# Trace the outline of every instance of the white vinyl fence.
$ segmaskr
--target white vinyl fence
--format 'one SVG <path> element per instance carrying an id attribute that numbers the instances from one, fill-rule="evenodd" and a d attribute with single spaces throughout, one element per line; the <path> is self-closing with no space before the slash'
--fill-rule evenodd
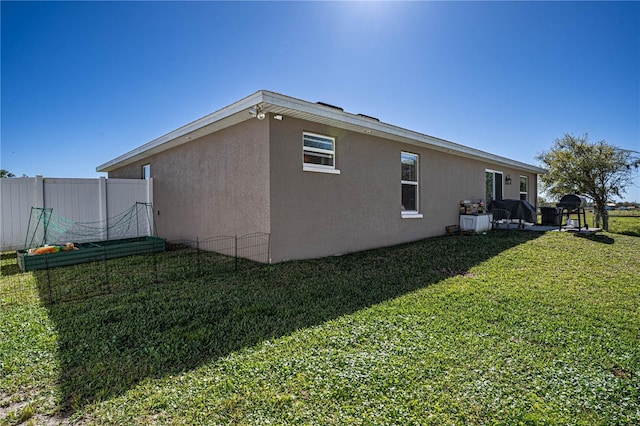
<path id="1" fill-rule="evenodd" d="M 65 178 L 45 178 L 37 176 L 33 178 L 0 178 L 0 250 L 4 251 L 20 249 L 24 247 L 32 207 L 52 208 L 54 213 L 76 222 L 105 222 L 130 208 L 137 202 L 153 203 L 153 179 L 107 179 L 103 177 L 91 179 Z"/>

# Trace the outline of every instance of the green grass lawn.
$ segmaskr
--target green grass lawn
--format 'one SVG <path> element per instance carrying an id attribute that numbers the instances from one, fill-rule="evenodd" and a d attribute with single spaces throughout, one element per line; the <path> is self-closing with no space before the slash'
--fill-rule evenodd
<path id="1" fill-rule="evenodd" d="M 624 216 L 620 215 L 609 215 L 609 230 L 614 233 L 623 234 L 640 237 L 640 215 L 634 215 L 636 216 L 628 215 Z"/>
<path id="2" fill-rule="evenodd" d="M 613 210 L 609 212 L 609 232 L 613 233 L 640 237 L 640 210 L 627 211 Z M 592 210 L 587 210 L 585 215 L 586 217 L 587 225 L 591 228 L 595 228 L 595 217 Z M 538 223 L 542 223 L 542 219 L 541 215 L 538 215 Z M 577 220 L 577 215 L 573 214 L 570 219 Z M 566 215 L 563 219 L 563 223 L 566 223 Z M 602 227 L 602 222 L 599 226 Z"/>
<path id="3" fill-rule="evenodd" d="M 42 274 L 19 273 L 4 255 L 0 291 L 0 424 L 67 421 L 91 424 L 417 424 L 526 424 L 640 424 L 640 238 L 606 233 L 586 238 L 564 233 L 497 232 L 486 235 L 437 238 L 406 245 L 331 258 L 281 264 L 209 276 L 177 276 L 154 285 L 120 283 L 111 293 L 69 302 L 46 303 Z M 90 294 L 95 282 L 75 274 L 75 287 L 84 285 Z M 20 300 L 7 297 L 13 286 L 21 286 Z M 160 255 L 165 265 L 178 255 L 170 252 Z M 116 270 L 132 262 L 125 259 L 110 266 Z"/>
<path id="4" fill-rule="evenodd" d="M 616 210 L 608 211 L 609 217 L 609 231 L 613 233 L 623 234 L 640 237 L 640 211 L 631 210 L 631 211 Z M 592 211 L 587 211 L 586 215 L 587 217 L 587 222 L 590 226 L 595 224 L 595 219 Z"/>
<path id="5" fill-rule="evenodd" d="M 613 210 L 608 212 L 609 214 L 609 232 L 640 237 L 640 211 L 629 211 Z M 586 210 L 586 219 L 589 227 L 595 227 L 595 218 L 592 210 Z M 578 216 L 572 215 L 572 219 L 577 219 Z M 600 225 L 602 228 L 602 223 Z"/>

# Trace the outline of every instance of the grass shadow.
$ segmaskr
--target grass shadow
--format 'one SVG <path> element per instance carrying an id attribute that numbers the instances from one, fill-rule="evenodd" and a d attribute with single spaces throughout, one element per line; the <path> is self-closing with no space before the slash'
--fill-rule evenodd
<path id="1" fill-rule="evenodd" d="M 640 237 L 640 231 L 625 230 L 625 231 L 616 232 L 622 235 L 624 235 L 636 237 Z"/>
<path id="2" fill-rule="evenodd" d="M 581 238 L 588 239 L 588 240 L 604 244 L 614 244 L 616 240 L 606 235 L 594 233 L 574 233 L 574 236 Z"/>
<path id="3" fill-rule="evenodd" d="M 336 318 L 437 283 L 453 275 L 466 274 L 469 269 L 510 248 L 542 235 L 531 232 L 512 232 L 510 236 L 479 235 L 436 238 L 405 245 L 336 257 L 263 266 L 262 268 L 212 274 L 192 274 L 186 269 L 181 271 L 180 252 L 168 252 L 157 255 L 156 260 L 174 274 L 160 279 L 160 284 L 111 284 L 111 292 L 87 299 L 49 304 L 48 310 L 58 332 L 58 355 L 61 372 L 59 383 L 62 400 L 60 410 L 69 412 L 123 393 L 147 378 L 157 378 L 189 370 L 265 340 L 288 335 L 296 330 L 316 326 Z M 143 264 L 132 268 L 122 266 L 122 276 L 145 269 Z M 87 291 L 100 284 L 91 278 L 84 282 Z M 123 259 L 111 264 L 112 271 L 132 260 Z M 38 283 L 43 298 L 48 297 L 47 284 Z"/>
<path id="4" fill-rule="evenodd" d="M 15 251 L 11 252 L 4 252 L 0 254 L 0 275 L 4 276 L 8 276 L 15 275 L 22 273 L 18 266 L 17 261 L 17 256 Z"/>
<path id="5" fill-rule="evenodd" d="M 3 261 L 8 260 L 15 259 L 16 255 L 14 251 L 6 251 L 8 252 L 4 252 L 0 253 L 0 260 Z"/>

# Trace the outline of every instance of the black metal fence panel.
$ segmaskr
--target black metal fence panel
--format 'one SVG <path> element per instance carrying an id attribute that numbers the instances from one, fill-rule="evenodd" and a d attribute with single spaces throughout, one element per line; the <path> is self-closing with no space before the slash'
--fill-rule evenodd
<path id="1" fill-rule="evenodd" d="M 2 262 L 0 266 L 0 305 L 19 303 L 27 298 L 37 296 L 45 304 L 79 300 L 136 290 L 158 284 L 167 283 L 200 277 L 221 277 L 225 274 L 252 270 L 269 263 L 270 257 L 270 233 L 254 233 L 241 236 L 217 236 L 204 239 L 167 241 L 165 251 L 153 253 L 135 251 L 124 257 L 110 258 L 98 255 L 84 263 L 70 266 L 51 267 L 29 272 L 22 272 L 17 265 L 15 252 L 2 254 Z M 34 279 L 38 295 L 33 295 Z"/>

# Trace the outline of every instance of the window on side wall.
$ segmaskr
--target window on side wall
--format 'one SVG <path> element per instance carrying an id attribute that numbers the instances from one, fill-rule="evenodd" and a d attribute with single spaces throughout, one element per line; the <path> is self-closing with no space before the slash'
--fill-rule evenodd
<path id="1" fill-rule="evenodd" d="M 303 170 L 310 171 L 339 174 L 341 172 L 335 168 L 335 138 L 328 136 L 307 132 L 303 132 Z"/>
<path id="2" fill-rule="evenodd" d="M 419 156 L 416 154 L 405 152 L 401 152 L 401 186 L 402 208 L 402 218 L 422 218 L 422 216 L 419 212 Z"/>
<path id="3" fill-rule="evenodd" d="M 146 164 L 141 167 L 142 180 L 143 179 L 148 179 L 151 177 L 150 170 L 150 164 Z"/>
<path id="4" fill-rule="evenodd" d="M 520 200 L 528 200 L 528 177 L 526 176 L 520 176 L 519 181 L 520 189 L 519 187 L 520 195 Z"/>

